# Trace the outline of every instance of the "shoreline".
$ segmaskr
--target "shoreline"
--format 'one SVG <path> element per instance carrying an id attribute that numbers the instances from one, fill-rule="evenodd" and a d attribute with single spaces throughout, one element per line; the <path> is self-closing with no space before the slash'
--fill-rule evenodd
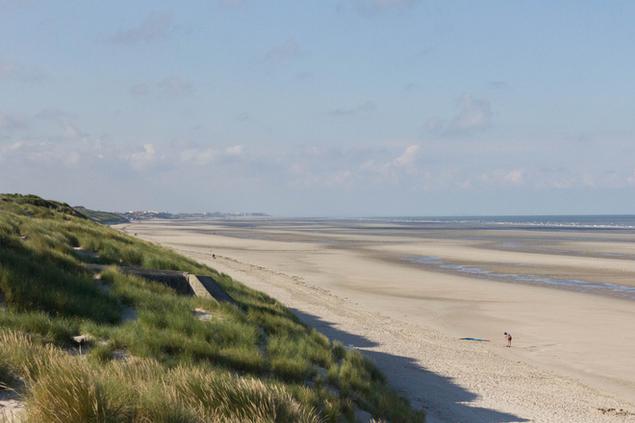
<path id="1" fill-rule="evenodd" d="M 238 228 L 217 222 L 179 223 L 152 221 L 125 225 L 127 231 L 174 248 L 280 300 L 295 311 L 307 323 L 364 351 L 376 362 L 393 383 L 416 405 L 427 407 L 432 421 L 589 421 L 635 421 L 635 414 L 619 415 L 618 410 L 634 413 L 633 401 L 635 389 L 628 365 L 635 341 L 628 339 L 621 352 L 612 345 L 615 340 L 601 328 L 608 327 L 626 331 L 635 318 L 635 308 L 632 302 L 556 289 L 512 284 L 433 272 L 378 260 L 374 255 L 404 249 L 433 248 L 417 237 L 393 239 L 383 238 L 372 231 L 358 235 L 334 230 L 321 232 L 317 235 L 294 225 L 281 231 L 267 227 Z M 504 329 L 514 333 L 514 347 L 506 350 L 502 337 Z M 461 336 L 491 339 L 489 343 L 462 341 Z M 572 365 L 566 363 L 581 352 L 587 354 Z M 598 318 L 589 320 L 584 308 L 594 310 Z M 546 324 L 557 316 L 561 322 L 553 328 Z M 210 248 L 217 252 L 217 261 L 209 257 Z M 464 254 L 463 249 L 446 247 L 458 254 Z M 372 244 L 368 251 L 358 248 L 362 244 Z M 536 307 L 542 307 L 542 315 L 536 315 Z M 595 372 L 584 371 L 589 365 Z M 622 323 L 614 319 L 622 315 Z"/>
<path id="2" fill-rule="evenodd" d="M 620 284 L 563 277 L 554 277 L 542 276 L 536 273 L 527 272 L 509 273 L 513 270 L 504 272 L 493 270 L 474 264 L 467 263 L 459 264 L 452 263 L 435 256 L 415 256 L 404 256 L 400 259 L 435 272 L 459 275 L 467 275 L 468 277 L 514 284 L 522 284 L 556 289 L 620 299 L 630 301 L 635 301 L 635 286 L 630 286 L 626 284 Z"/>

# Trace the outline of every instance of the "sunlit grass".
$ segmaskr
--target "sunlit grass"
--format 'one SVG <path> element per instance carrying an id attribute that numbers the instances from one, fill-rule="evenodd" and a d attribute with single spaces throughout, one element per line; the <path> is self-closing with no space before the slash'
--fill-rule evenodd
<path id="1" fill-rule="evenodd" d="M 363 408 L 378 417 L 396 421 L 421 421 L 422 416 L 412 411 L 406 401 L 394 394 L 374 366 L 358 352 L 351 351 L 306 327 L 280 303 L 200 264 L 157 245 L 141 241 L 77 215 L 68 206 L 31 197 L 0 197 L 0 298 L 6 310 L 0 310 L 0 383 L 19 389 L 27 400 L 28 421 L 164 422 L 295 421 L 351 421 L 355 407 Z M 118 267 L 131 265 L 155 269 L 171 269 L 211 276 L 237 303 L 233 305 L 179 295 L 169 287 L 121 272 Z M 110 265 L 96 280 L 83 264 L 88 262 Z M 81 334 L 90 337 L 80 357 L 72 337 Z M 194 310 L 205 309 L 209 318 L 201 321 Z M 132 311 L 133 318 L 123 319 L 127 311 Z"/>
<path id="2" fill-rule="evenodd" d="M 27 422 L 154 422 L 169 421 L 192 422 L 234 422 L 241 421 L 264 422 L 322 422 L 319 412 L 295 399 L 284 385 L 233 374 L 222 370 L 184 365 L 169 369 L 152 360 L 113 361 L 99 364 L 69 355 L 54 347 L 38 345 L 25 336 L 15 332 L 0 332 L 0 341 L 5 349 L 0 362 L 0 369 L 10 369 L 14 377 L 24 379 L 26 387 Z"/>

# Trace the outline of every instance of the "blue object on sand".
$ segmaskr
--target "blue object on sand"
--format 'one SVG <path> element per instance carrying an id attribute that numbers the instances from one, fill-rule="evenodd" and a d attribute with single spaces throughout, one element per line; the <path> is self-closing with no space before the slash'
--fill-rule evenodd
<path id="1" fill-rule="evenodd" d="M 459 339 L 469 341 L 484 342 L 489 342 L 489 340 L 487 339 L 477 338 L 469 337 L 466 337 L 462 338 Z"/>

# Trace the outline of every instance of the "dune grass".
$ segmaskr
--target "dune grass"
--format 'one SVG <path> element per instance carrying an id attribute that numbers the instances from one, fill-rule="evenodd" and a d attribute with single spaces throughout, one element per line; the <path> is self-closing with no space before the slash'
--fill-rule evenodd
<path id="1" fill-rule="evenodd" d="M 11 369 L 14 375 L 22 379 L 28 389 L 26 422 L 234 422 L 241 421 L 266 422 L 270 421 L 317 422 L 323 420 L 315 408 L 304 405 L 294 398 L 284 385 L 251 377 L 244 377 L 222 370 L 200 366 L 180 365 L 167 369 L 154 360 L 140 359 L 96 364 L 81 357 L 69 355 L 59 348 L 35 343 L 26 335 L 10 331 L 2 331 L 0 337 L 4 350 L 0 360 L 0 368 Z"/>
<path id="2" fill-rule="evenodd" d="M 91 221 L 63 204 L 32 197 L 0 195 L 0 299 L 6 310 L 0 310 L 0 383 L 20 391 L 27 403 L 27 421 L 164 422 L 222 422 L 229 421 L 277 422 L 352 421 L 355 408 L 363 408 L 378 418 L 404 422 L 424 420 L 405 401 L 390 390 L 381 374 L 357 351 L 348 350 L 306 326 L 278 302 L 204 266 L 164 248 L 131 237 Z M 211 276 L 238 304 L 221 304 L 201 298 L 181 296 L 166 286 L 121 272 L 119 267 L 131 265 L 154 269 L 171 269 Z M 88 262 L 110 265 L 97 279 L 83 264 Z M 79 357 L 72 336 L 88 335 L 89 343 Z M 204 309 L 211 318 L 201 321 L 193 310 Z"/>
<path id="3" fill-rule="evenodd" d="M 87 217 L 96 222 L 109 225 L 120 224 L 130 222 L 127 218 L 121 214 L 118 213 L 101 211 L 88 209 L 84 207 L 75 207 L 75 211 L 76 210 Z"/>

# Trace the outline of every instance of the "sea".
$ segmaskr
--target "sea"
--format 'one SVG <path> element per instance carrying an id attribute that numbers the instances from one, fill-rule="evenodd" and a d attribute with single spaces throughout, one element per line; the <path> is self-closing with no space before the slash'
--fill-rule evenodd
<path id="1" fill-rule="evenodd" d="M 455 216 L 433 217 L 384 217 L 362 218 L 366 220 L 397 223 L 442 224 L 464 226 L 491 227 L 493 226 L 523 228 L 591 230 L 595 229 L 602 230 L 635 230 L 635 215 L 525 215 L 521 216 Z"/>
<path id="2" fill-rule="evenodd" d="M 518 229 L 547 231 L 618 232 L 633 234 L 633 242 L 635 242 L 635 215 L 535 215 L 533 216 L 492 216 L 428 217 L 395 217 L 379 219 L 384 222 L 429 226 L 441 228 L 446 227 L 472 229 L 483 228 L 498 229 Z M 517 274 L 492 271 L 473 264 L 464 264 L 448 262 L 439 257 L 433 256 L 406 256 L 404 260 L 442 271 L 446 271 L 499 281 L 536 285 L 609 296 L 635 301 L 635 286 L 586 280 L 582 277 L 574 279 L 527 274 Z"/>
<path id="3" fill-rule="evenodd" d="M 585 280 L 582 278 L 573 279 L 540 275 L 496 272 L 474 265 L 469 265 L 453 263 L 448 262 L 436 256 L 405 256 L 405 260 L 425 266 L 435 268 L 439 270 L 467 274 L 472 276 L 505 282 L 529 284 L 575 291 L 608 296 L 635 301 L 635 287 L 607 282 L 600 282 Z"/>

